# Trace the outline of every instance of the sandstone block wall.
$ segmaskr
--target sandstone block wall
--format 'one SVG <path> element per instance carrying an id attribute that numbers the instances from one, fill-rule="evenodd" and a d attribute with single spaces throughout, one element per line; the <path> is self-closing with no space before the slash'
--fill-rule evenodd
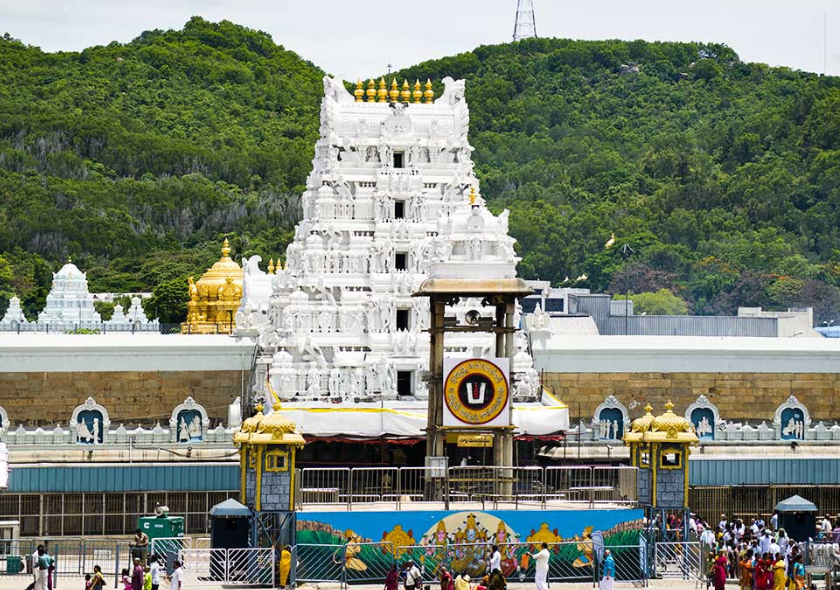
<path id="1" fill-rule="evenodd" d="M 0 373 L 0 404 L 7 412 L 13 428 L 22 423 L 26 426 L 53 426 L 58 422 L 66 429 L 74 408 L 91 396 L 109 411 L 112 429 L 123 423 L 127 425 L 153 425 L 157 423 L 167 426 L 172 410 L 189 396 L 205 407 L 214 427 L 218 421 L 226 422 L 228 405 L 240 394 L 242 381 L 248 387 L 249 372 L 223 371 L 105 372 L 53 372 L 31 373 Z"/>
<path id="2" fill-rule="evenodd" d="M 836 373 L 544 373 L 543 384 L 569 406 L 571 420 L 577 420 L 580 414 L 585 421 L 591 419 L 597 406 L 612 394 L 628 408 L 631 419 L 641 416 L 647 402 L 653 406 L 655 415 L 664 411 L 664 404 L 670 399 L 675 405 L 674 411 L 680 415 L 702 394 L 718 407 L 721 419 L 739 421 L 765 421 L 771 426 L 776 408 L 794 394 L 808 409 L 813 422 L 840 420 L 840 368 Z M 632 401 L 638 402 L 634 409 L 629 409 Z"/>

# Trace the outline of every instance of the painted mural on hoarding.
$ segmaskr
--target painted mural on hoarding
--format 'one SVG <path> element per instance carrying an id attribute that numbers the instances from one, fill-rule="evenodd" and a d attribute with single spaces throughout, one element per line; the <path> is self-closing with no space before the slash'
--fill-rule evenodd
<path id="1" fill-rule="evenodd" d="M 534 579 L 534 563 L 530 555 L 539 551 L 541 543 L 549 543 L 551 579 L 592 579 L 594 567 L 606 547 L 612 547 L 614 556 L 638 567 L 642 510 L 625 510 L 551 511 L 429 511 L 300 513 L 297 522 L 297 544 L 308 545 L 307 559 L 301 559 L 298 565 L 298 578 L 307 578 L 307 569 L 323 568 L 326 563 L 344 569 L 348 581 L 380 581 L 394 562 L 404 563 L 412 559 L 421 569 L 424 580 L 436 580 L 443 569 L 455 573 L 467 573 L 476 581 L 488 572 L 492 545 L 498 545 L 502 554 L 501 570 L 510 579 L 524 581 Z"/>

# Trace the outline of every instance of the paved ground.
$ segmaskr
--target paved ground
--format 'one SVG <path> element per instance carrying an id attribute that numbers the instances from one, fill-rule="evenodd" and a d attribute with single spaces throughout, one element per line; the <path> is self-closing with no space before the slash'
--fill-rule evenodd
<path id="1" fill-rule="evenodd" d="M 651 580 L 648 587 L 663 589 L 685 590 L 698 588 L 705 590 L 705 584 L 699 586 L 694 583 L 680 580 Z M 6 576 L 0 575 L 0 590 L 24 590 L 30 582 L 30 578 L 21 576 Z M 84 579 L 80 577 L 61 577 L 56 590 L 84 590 Z M 554 582 L 551 590 L 591 590 L 593 587 L 591 583 L 584 584 L 578 583 L 560 583 Z M 323 583 L 300 586 L 298 590 L 341 590 L 338 584 Z M 236 590 L 242 587 L 227 585 L 202 585 L 193 587 L 202 590 Z M 534 590 L 534 584 L 511 583 L 508 590 Z M 351 590 L 382 590 L 382 585 L 354 585 Z M 624 584 L 616 583 L 615 588 L 625 589 L 640 588 L 640 584 Z M 727 587 L 737 588 L 737 584 L 731 580 Z M 164 585 L 160 590 L 169 590 L 169 587 Z M 437 590 L 439 586 L 433 586 L 431 590 Z M 188 586 L 184 590 L 191 590 L 192 587 Z"/>

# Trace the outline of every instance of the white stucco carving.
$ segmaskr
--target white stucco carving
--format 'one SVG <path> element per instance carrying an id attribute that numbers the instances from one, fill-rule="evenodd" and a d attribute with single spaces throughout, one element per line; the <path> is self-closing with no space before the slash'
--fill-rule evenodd
<path id="1" fill-rule="evenodd" d="M 269 398 L 276 394 L 286 407 L 297 402 L 341 404 L 420 398 L 428 393 L 421 376 L 427 368 L 429 353 L 429 301 L 411 297 L 421 283 L 435 272 L 477 277 L 514 277 L 517 260 L 509 235 L 507 213 L 495 217 L 485 206 L 471 160 L 472 147 L 468 143 L 469 110 L 464 95 L 464 80 L 444 79 L 445 91 L 433 104 L 356 102 L 342 82 L 325 78 L 319 138 L 302 202 L 303 217 L 286 252 L 286 265 L 271 276 L 260 270 L 253 257 L 243 263 L 245 270 L 243 302 L 237 314 L 237 335 L 255 335 L 259 346 L 254 396 Z M 539 400 L 539 382 L 526 341 L 521 341 L 514 368 L 515 398 Z M 492 335 L 461 333 L 447 338 L 447 354 L 468 355 L 492 350 Z M 478 301 L 463 301 L 451 311 L 460 320 L 471 308 L 492 316 Z"/>

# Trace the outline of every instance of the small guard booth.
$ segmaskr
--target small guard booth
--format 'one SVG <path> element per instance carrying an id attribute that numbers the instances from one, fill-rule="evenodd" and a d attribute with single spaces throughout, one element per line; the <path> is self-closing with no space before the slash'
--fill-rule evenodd
<path id="1" fill-rule="evenodd" d="M 816 526 L 817 506 L 813 503 L 797 495 L 795 495 L 780 502 L 776 505 L 775 510 L 779 513 L 778 524 L 779 528 L 784 528 L 789 538 L 796 539 L 805 539 L 815 536 Z"/>
<path id="2" fill-rule="evenodd" d="M 250 509 L 234 499 L 229 499 L 212 507 L 209 512 L 211 519 L 211 549 L 243 549 L 249 547 L 249 541 L 251 533 L 251 523 L 252 513 Z M 225 571 L 224 556 L 221 552 L 213 551 L 210 556 L 211 560 L 210 571 L 215 579 L 220 579 L 218 574 Z M 234 553 L 227 567 L 235 571 L 242 569 L 248 571 L 247 564 L 237 563 L 250 557 L 246 552 L 240 554 Z"/>
<path id="3" fill-rule="evenodd" d="M 296 451 L 306 443 L 296 424 L 280 413 L 281 406 L 278 400 L 268 415 L 264 415 L 262 403 L 257 405 L 255 414 L 243 421 L 239 431 L 234 434 L 234 443 L 239 446 L 241 475 L 240 486 L 240 502 L 253 512 L 250 523 L 251 539 L 250 547 L 274 548 L 279 562 L 281 547 L 294 545 L 295 525 L 295 463 Z"/>
<path id="4" fill-rule="evenodd" d="M 209 512 L 211 519 L 211 547 L 215 549 L 222 548 L 247 548 L 249 545 L 251 510 L 239 502 L 233 499 L 229 499 L 212 507 Z"/>

